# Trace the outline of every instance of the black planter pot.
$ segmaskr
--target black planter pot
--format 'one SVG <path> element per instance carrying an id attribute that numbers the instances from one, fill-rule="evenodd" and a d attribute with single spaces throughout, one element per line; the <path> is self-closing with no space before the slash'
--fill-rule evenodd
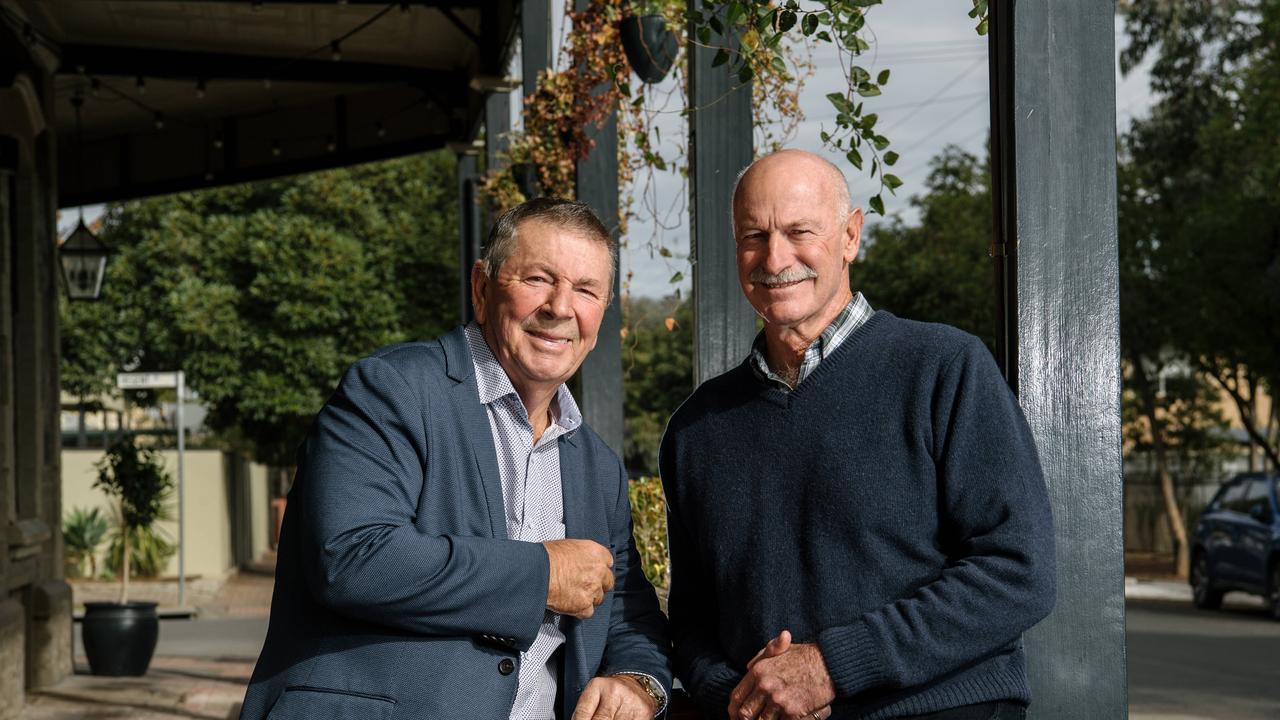
<path id="1" fill-rule="evenodd" d="M 157 602 L 131 602 L 123 604 L 106 602 L 90 602 L 85 604 L 85 614 L 82 624 L 83 643 L 92 674 L 106 676 L 140 676 L 146 673 L 157 643 L 158 629 Z"/>
<path id="2" fill-rule="evenodd" d="M 618 25 L 625 53 L 632 68 L 641 80 L 650 84 L 660 82 L 672 68 L 677 52 L 677 42 L 674 34 L 670 32 L 663 17 L 658 15 L 625 17 Z"/>

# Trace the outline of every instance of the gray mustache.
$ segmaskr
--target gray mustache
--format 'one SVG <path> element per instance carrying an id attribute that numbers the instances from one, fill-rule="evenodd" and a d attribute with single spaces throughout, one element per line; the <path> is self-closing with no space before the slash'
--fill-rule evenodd
<path id="1" fill-rule="evenodd" d="M 817 277 L 817 272 L 810 267 L 802 263 L 798 263 L 783 270 L 776 274 L 767 273 L 758 267 L 749 274 L 749 281 L 754 284 L 774 285 L 799 281 Z"/>

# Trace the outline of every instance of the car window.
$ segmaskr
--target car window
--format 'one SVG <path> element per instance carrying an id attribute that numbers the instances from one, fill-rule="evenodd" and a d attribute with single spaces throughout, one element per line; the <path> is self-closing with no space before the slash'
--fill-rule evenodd
<path id="1" fill-rule="evenodd" d="M 1244 494 L 1240 512 L 1250 514 L 1252 508 L 1259 505 L 1262 509 L 1262 520 L 1269 522 L 1271 518 L 1271 505 L 1269 495 L 1270 489 L 1265 480 L 1258 479 L 1250 482 Z"/>
<path id="2" fill-rule="evenodd" d="M 1226 488 L 1216 504 L 1217 508 L 1223 510 L 1237 510 L 1244 496 L 1244 492 L 1246 488 L 1247 481 L 1237 481 Z"/>

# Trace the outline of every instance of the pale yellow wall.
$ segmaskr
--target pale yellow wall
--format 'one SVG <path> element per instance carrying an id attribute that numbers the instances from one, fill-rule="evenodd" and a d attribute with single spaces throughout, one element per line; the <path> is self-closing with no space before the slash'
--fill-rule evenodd
<path id="1" fill-rule="evenodd" d="M 235 566 L 232 550 L 232 515 L 222 452 L 214 450 L 193 450 L 185 453 L 186 571 L 188 576 L 220 577 Z M 65 513 L 76 507 L 98 507 L 109 517 L 114 517 L 107 498 L 101 491 L 92 488 L 97 472 L 93 465 L 104 455 L 101 450 L 64 449 L 62 456 L 62 506 Z M 258 556 L 267 545 L 268 525 L 266 470 L 258 466 L 252 466 L 250 483 L 252 515 L 251 520 L 254 555 Z M 176 491 L 171 508 L 175 521 L 160 522 L 160 526 L 174 542 L 178 539 Z M 166 467 L 177 482 L 177 452 L 171 450 L 160 452 Z M 176 553 L 171 559 L 165 575 L 175 577 L 179 571 Z"/>
<path id="2" fill-rule="evenodd" d="M 270 494 L 267 467 L 257 464 L 250 464 L 249 469 L 249 480 L 251 525 L 252 537 L 252 555 L 254 559 L 260 558 L 269 547 L 270 539 Z"/>

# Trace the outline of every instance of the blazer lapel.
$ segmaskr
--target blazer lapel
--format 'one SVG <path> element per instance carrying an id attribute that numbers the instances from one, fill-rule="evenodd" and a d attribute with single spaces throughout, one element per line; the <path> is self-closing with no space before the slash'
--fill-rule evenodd
<path id="1" fill-rule="evenodd" d="M 463 326 L 439 338 L 446 360 L 446 373 L 455 383 L 450 394 L 450 399 L 462 429 L 461 436 L 467 440 L 473 453 L 488 509 L 492 536 L 497 539 L 507 539 L 501 480 L 492 434 L 485 408 L 480 401 L 473 363 L 467 345 Z"/>

